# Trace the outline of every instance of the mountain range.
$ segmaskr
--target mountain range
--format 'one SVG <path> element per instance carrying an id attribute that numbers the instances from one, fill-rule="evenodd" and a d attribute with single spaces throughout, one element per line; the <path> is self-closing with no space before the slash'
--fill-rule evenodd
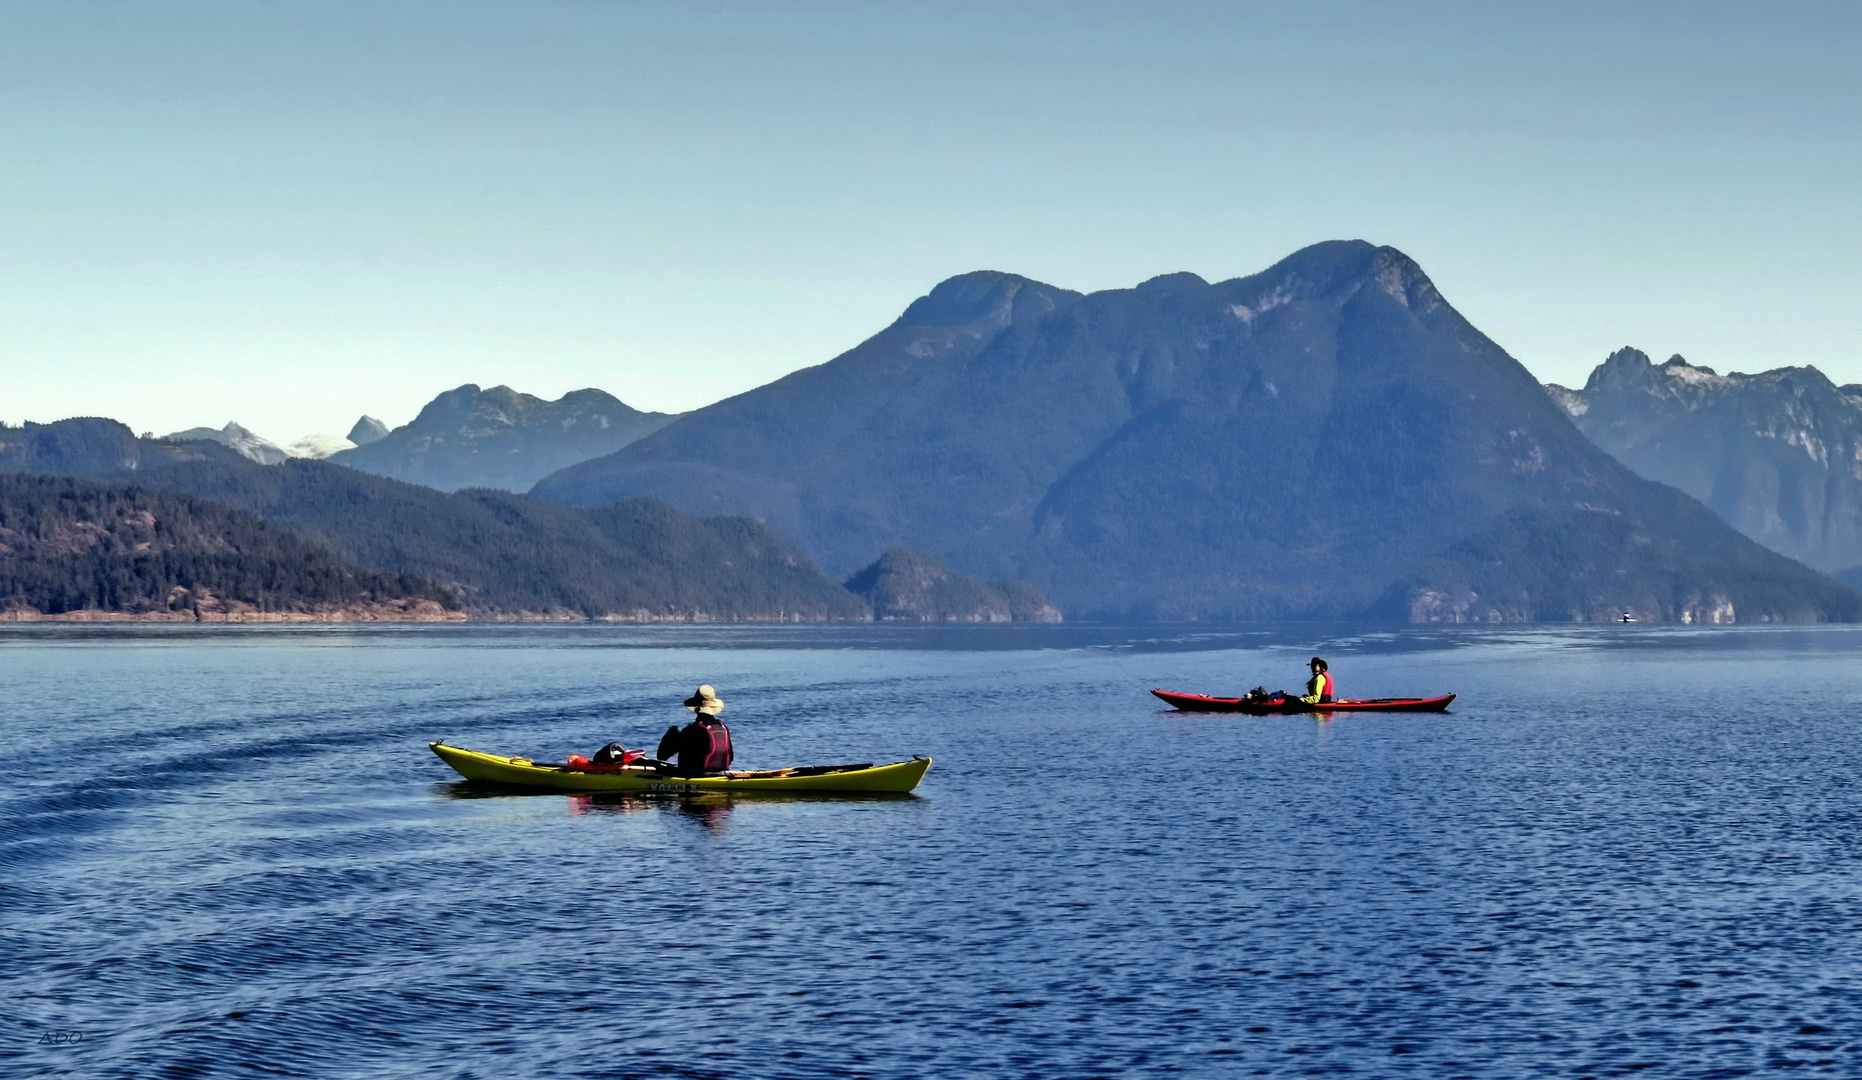
<path id="1" fill-rule="evenodd" d="M 1833 570 L 1853 551 L 1856 393 L 1806 369 L 1724 377 L 1676 358 L 1658 369 L 1633 349 L 1612 357 L 1580 392 L 1540 384 L 1450 306 L 1419 266 L 1395 249 L 1349 240 L 1312 246 L 1253 276 L 1214 283 L 1184 273 L 1088 295 L 995 271 L 946 280 L 872 338 L 829 362 L 680 417 L 639 412 L 596 390 L 549 402 L 502 387 L 449 390 L 393 432 L 365 415 L 345 439 L 317 438 L 284 451 L 236 424 L 141 440 L 115 421 L 86 418 L 0 429 L 0 471 L 85 477 L 95 514 L 57 528 L 131 536 L 152 492 L 198 500 L 154 519 L 221 514 L 259 559 L 318 558 L 485 618 L 1024 620 L 1069 617 L 1168 621 L 1343 617 L 1414 621 L 1745 621 L 1862 619 L 1862 595 L 1743 536 L 1676 485 L 1706 498 L 1753 536 Z M 37 578 L 41 597 L 59 573 L 125 582 L 135 544 Z M 153 614 L 154 583 L 119 592 Z M 242 512 L 276 534 L 241 532 Z M 285 566 L 240 572 L 286 580 Z M 332 603 L 307 591 L 289 604 Z"/>
<path id="2" fill-rule="evenodd" d="M 238 452 L 243 457 L 261 464 L 277 464 L 292 458 L 321 460 L 358 445 L 353 439 L 318 434 L 308 435 L 283 447 L 256 434 L 236 422 L 228 422 L 223 428 L 198 427 L 172 433 L 162 438 L 170 442 L 214 442 Z M 365 424 L 380 424 L 365 416 L 357 424 L 356 431 L 366 431 Z"/>
<path id="3" fill-rule="evenodd" d="M 1549 383 L 1546 390 L 1590 439 L 1640 475 L 1676 487 L 1704 503 L 1741 532 L 1768 547 L 1822 570 L 1862 572 L 1862 385 L 1837 386 L 1814 367 L 1786 367 L 1755 374 L 1720 374 L 1676 356 L 1657 366 L 1642 351 L 1624 347 L 1595 368 L 1580 391 Z"/>
<path id="4" fill-rule="evenodd" d="M 563 467 L 610 453 L 672 422 L 673 415 L 637 411 L 599 389 L 573 391 L 552 402 L 502 386 L 484 389 L 469 383 L 437 396 L 408 424 L 367 441 L 350 448 L 333 454 L 329 460 L 362 471 L 448 491 L 477 487 L 524 492 L 540 478 Z"/>
<path id="5" fill-rule="evenodd" d="M 539 481 L 532 494 L 575 507 L 649 495 L 693 513 L 749 515 L 793 538 L 831 573 L 848 574 L 881 552 L 906 544 L 983 580 L 1028 579 L 1071 615 L 1176 620 L 1351 616 L 1414 620 L 1603 620 L 1630 611 L 1647 620 L 1856 619 L 1862 597 L 1738 534 L 1691 497 L 1640 477 L 1587 439 L 1522 366 L 1460 315 L 1414 262 L 1395 249 L 1346 240 L 1314 245 L 1256 275 L 1212 284 L 1188 273 L 1086 295 L 1003 272 L 968 273 L 940 284 L 879 334 L 831 361 L 689 414 L 612 454 L 565 468 Z"/>
<path id="6" fill-rule="evenodd" d="M 334 461 L 362 471 L 448 491 L 479 487 L 521 492 L 557 469 L 609 453 L 673 420 L 672 414 L 640 412 L 599 389 L 574 391 L 553 402 L 500 386 L 485 390 L 469 383 L 436 396 L 411 423 L 392 430 L 375 418 L 363 415 L 344 437 L 313 434 L 281 446 L 232 421 L 221 428 L 196 427 L 164 436 L 168 442 L 215 442 L 261 464 L 272 465 L 294 458 Z"/>

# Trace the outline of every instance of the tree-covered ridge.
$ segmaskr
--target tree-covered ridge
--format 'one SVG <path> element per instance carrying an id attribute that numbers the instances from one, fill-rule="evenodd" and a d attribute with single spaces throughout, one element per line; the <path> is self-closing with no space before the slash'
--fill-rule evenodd
<path id="1" fill-rule="evenodd" d="M 874 617 L 882 621 L 938 622 L 1062 622 L 1061 615 L 1032 584 L 1012 580 L 987 583 L 955 571 L 924 552 L 897 546 L 845 582 L 848 590 L 865 598 L 872 605 Z"/>
<path id="2" fill-rule="evenodd" d="M 826 577 L 814 563 L 768 526 L 744 517 L 695 518 L 659 500 L 642 498 L 582 511 L 617 552 L 612 565 L 624 566 L 641 594 L 653 598 L 668 613 L 693 611 L 724 619 L 862 620 L 868 617 L 867 605 Z M 526 506 L 545 506 L 540 500 L 521 497 Z"/>
<path id="3" fill-rule="evenodd" d="M 127 426 L 108 418 L 78 417 L 47 424 L 28 422 L 17 428 L 0 423 L 0 471 L 93 475 L 111 475 L 131 473 L 137 468 L 144 445 Z"/>
<path id="4" fill-rule="evenodd" d="M 379 617 L 381 605 L 427 601 L 426 608 L 458 606 L 450 593 L 416 577 L 372 574 L 325 547 L 284 533 L 252 515 L 197 498 L 54 476 L 0 474 L 0 610 L 54 615 L 82 611 L 132 613 L 219 614 L 243 609 L 259 613 L 298 613 L 368 607 Z"/>
<path id="5" fill-rule="evenodd" d="M 0 431 L 0 470 L 75 473 L 208 499 L 246 511 L 379 573 L 417 576 L 445 584 L 476 617 L 768 620 L 865 619 L 867 609 L 773 530 L 749 519 L 700 519 L 647 499 L 582 511 L 507 492 L 478 489 L 448 493 L 317 461 L 295 460 L 262 467 L 216 444 L 140 440 L 114 421 L 89 419 Z"/>

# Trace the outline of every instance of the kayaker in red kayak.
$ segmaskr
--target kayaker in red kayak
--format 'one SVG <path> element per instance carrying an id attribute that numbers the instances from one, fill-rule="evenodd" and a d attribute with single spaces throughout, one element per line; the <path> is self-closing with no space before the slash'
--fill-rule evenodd
<path id="1" fill-rule="evenodd" d="M 678 773 L 686 777 L 724 773 L 729 770 L 733 761 L 733 755 L 730 732 L 718 717 L 725 706 L 711 685 L 701 685 L 693 696 L 684 702 L 685 707 L 696 714 L 694 721 L 683 728 L 669 727 L 660 742 L 656 755 L 661 761 L 669 761 L 677 754 Z"/>
<path id="2" fill-rule="evenodd" d="M 1329 673 L 1329 666 L 1324 659 L 1316 656 L 1309 661 L 1309 668 L 1312 672 L 1312 676 L 1307 685 L 1307 693 L 1297 699 L 1308 705 L 1327 704 L 1333 702 L 1335 697 L 1335 684 Z"/>
<path id="3" fill-rule="evenodd" d="M 1275 702 L 1297 702 L 1311 706 L 1333 703 L 1335 699 L 1335 686 L 1326 661 L 1316 656 L 1309 661 L 1309 669 L 1313 672 L 1304 695 L 1296 696 L 1284 691 L 1276 691 L 1269 695 L 1263 688 L 1257 688 L 1240 700 L 1268 703 Z"/>

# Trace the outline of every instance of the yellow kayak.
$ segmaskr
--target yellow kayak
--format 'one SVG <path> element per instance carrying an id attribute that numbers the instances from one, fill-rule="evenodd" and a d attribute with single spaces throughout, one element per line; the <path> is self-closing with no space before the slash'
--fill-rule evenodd
<path id="1" fill-rule="evenodd" d="M 610 771 L 575 771 L 562 764 L 537 763 L 526 758 L 486 753 L 430 742 L 430 749 L 464 778 L 474 781 L 581 792 L 675 793 L 712 792 L 734 794 L 815 792 L 824 793 L 906 793 L 914 789 L 932 763 L 928 756 L 891 764 L 824 766 L 727 773 L 722 775 L 685 778 L 646 766 L 631 766 Z"/>

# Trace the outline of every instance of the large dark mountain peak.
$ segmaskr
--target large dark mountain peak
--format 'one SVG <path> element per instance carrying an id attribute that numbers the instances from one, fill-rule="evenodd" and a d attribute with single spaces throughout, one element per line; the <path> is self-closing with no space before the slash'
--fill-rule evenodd
<path id="1" fill-rule="evenodd" d="M 1342 240 L 1302 249 L 1258 274 L 1212 283 L 1184 272 L 1086 296 L 997 272 L 947 280 L 888 328 L 836 359 L 697 412 L 616 454 L 545 477 L 533 493 L 579 506 L 650 494 L 696 512 L 752 514 L 795 538 L 833 574 L 852 573 L 875 551 L 910 545 L 982 579 L 1026 578 L 1071 613 L 1186 620 L 1381 613 L 1404 618 L 1606 618 L 1630 607 L 1656 619 L 1744 610 L 1738 618 L 1827 616 L 1857 598 L 1735 536 L 1701 507 L 1638 479 L 1584 438 L 1521 365 L 1458 314 L 1414 260 L 1393 248 Z M 1540 541 L 1550 573 L 1523 574 L 1507 564 Z M 1794 583 L 1767 593 L 1740 590 L 1738 569 Z M 1709 568 L 1688 552 L 1701 545 L 1726 556 Z M 1602 515 L 1624 527 L 1592 528 L 1573 517 Z"/>

